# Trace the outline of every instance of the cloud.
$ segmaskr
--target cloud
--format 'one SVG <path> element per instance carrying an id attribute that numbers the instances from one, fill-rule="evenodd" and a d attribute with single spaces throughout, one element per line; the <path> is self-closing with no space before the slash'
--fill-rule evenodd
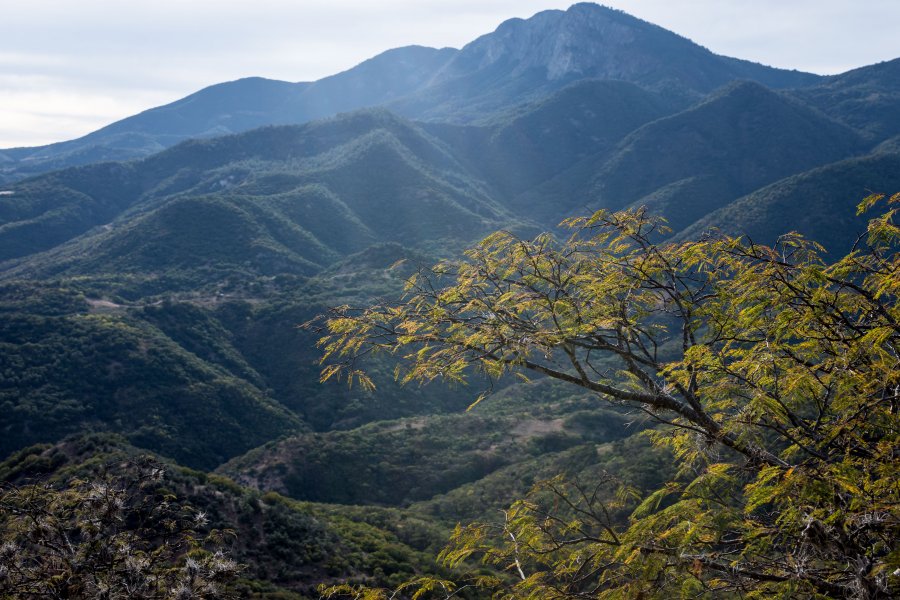
<path id="1" fill-rule="evenodd" d="M 68 81 L 46 76 L 1 74 L 0 80 L 0 148 L 6 148 L 45 144 L 75 138 L 106 125 L 112 120 L 123 118 L 155 105 L 163 103 L 169 99 L 159 94 L 139 90 L 111 94 L 89 88 L 74 86 Z"/>

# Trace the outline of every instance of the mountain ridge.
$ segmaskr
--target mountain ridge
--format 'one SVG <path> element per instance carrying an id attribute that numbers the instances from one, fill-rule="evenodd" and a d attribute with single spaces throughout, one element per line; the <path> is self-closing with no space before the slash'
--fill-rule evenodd
<path id="1" fill-rule="evenodd" d="M 579 78 L 619 78 L 680 97 L 683 105 L 731 79 L 752 78 L 777 87 L 807 85 L 822 79 L 818 76 L 773 68 L 717 55 L 678 35 L 618 11 L 584 2 L 564 11 L 543 11 L 528 19 L 509 20 L 460 49 L 411 46 L 389 50 L 340 73 L 312 82 L 293 83 L 259 78 L 247 78 L 210 86 L 172 103 L 120 120 L 78 139 L 39 147 L 0 150 L 0 184 L 59 168 L 112 159 L 117 160 L 144 157 L 189 138 L 241 132 L 258 126 L 300 123 L 345 111 L 381 105 L 410 118 L 451 122 L 474 122 L 488 112 L 501 112 L 515 105 L 545 97 Z M 482 59 L 508 55 L 510 48 L 521 55 L 511 71 L 507 60 L 481 66 Z M 640 52 L 640 59 L 624 60 L 626 55 Z M 623 40 L 634 41 L 623 54 Z M 689 70 L 677 65 L 690 63 Z"/>

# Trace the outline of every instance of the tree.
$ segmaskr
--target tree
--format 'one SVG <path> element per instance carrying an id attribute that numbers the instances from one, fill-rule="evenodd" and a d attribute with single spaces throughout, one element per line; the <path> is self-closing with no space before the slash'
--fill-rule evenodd
<path id="1" fill-rule="evenodd" d="M 626 522 L 611 521 L 597 496 L 553 483 L 554 505 L 570 507 L 564 519 L 533 499 L 514 504 L 495 538 L 483 524 L 460 528 L 443 556 L 452 565 L 477 554 L 514 574 L 514 582 L 478 580 L 510 598 L 667 597 L 735 593 L 735 597 L 888 598 L 900 593 L 900 311 L 896 305 L 900 286 L 899 229 L 894 223 L 899 193 L 887 199 L 886 213 L 870 221 L 866 241 L 837 261 L 826 263 L 821 246 L 796 234 L 785 235 L 771 248 L 742 238 L 718 237 L 686 242 L 664 242 L 665 225 L 642 210 L 598 214 L 566 222 L 573 235 L 560 244 L 547 234 L 526 242 L 503 232 L 491 235 L 457 262 L 442 264 L 409 280 L 404 301 L 361 309 L 335 308 L 325 321 L 323 381 L 336 376 L 371 386 L 357 359 L 383 351 L 399 357 L 396 375 L 402 382 L 463 381 L 473 369 L 496 378 L 509 372 L 552 377 L 586 389 L 614 403 L 633 407 L 659 423 L 651 432 L 654 442 L 674 450 L 680 475 L 637 505 Z M 861 212 L 886 197 L 877 194 L 862 201 Z"/>
<path id="2" fill-rule="evenodd" d="M 45 483 L 20 486 L 5 485 L 0 492 L 0 598 L 35 598 L 58 599 L 79 598 L 157 600 L 215 599 L 230 597 L 223 586 L 239 572 L 239 566 L 226 556 L 222 548 L 226 532 L 214 531 L 203 537 L 198 532 L 205 524 L 205 514 L 179 502 L 162 487 L 163 467 L 154 461 L 141 459 L 124 467 L 121 473 L 87 480 L 74 479 L 61 489 Z"/>

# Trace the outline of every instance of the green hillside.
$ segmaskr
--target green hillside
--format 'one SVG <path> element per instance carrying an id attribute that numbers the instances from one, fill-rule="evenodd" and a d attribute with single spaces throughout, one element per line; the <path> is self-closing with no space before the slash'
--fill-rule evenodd
<path id="1" fill-rule="evenodd" d="M 850 129 L 830 121 L 806 107 L 757 84 L 741 83 L 727 87 L 691 109 L 645 126 L 624 141 L 616 154 L 604 163 L 592 180 L 590 196 L 594 205 L 612 208 L 645 204 L 652 210 L 668 217 L 673 228 L 680 229 L 725 203 L 773 181 L 858 153 L 863 147 L 857 135 Z"/>
<path id="2" fill-rule="evenodd" d="M 36 442 L 54 442 L 68 435 L 86 431 L 112 431 L 122 434 L 132 443 L 199 468 L 210 468 L 269 439 L 304 428 L 301 421 L 260 387 L 260 379 L 229 347 L 226 335 L 199 322 L 191 337 L 198 354 L 176 342 L 151 322 L 112 303 L 91 299 L 71 288 L 12 281 L 0 286 L 0 349 L 0 405 L 3 409 L 1 453 L 5 455 Z"/>
<path id="3" fill-rule="evenodd" d="M 230 276 L 310 275 L 346 255 L 382 241 L 429 246 L 443 239 L 471 241 L 514 219 L 440 143 L 413 124 L 383 112 L 358 113 L 302 127 L 269 128 L 221 139 L 190 142 L 135 164 L 77 168 L 12 186 L 0 230 L 0 243 L 6 248 L 5 259 L 54 248 L 50 253 L 30 257 L 3 276 L 36 277 L 114 274 L 183 279 L 186 286 L 218 284 Z M 45 229 L 44 222 L 55 223 L 49 235 L 33 236 L 34 228 Z"/>
<path id="4" fill-rule="evenodd" d="M 837 162 L 774 183 L 737 200 L 709 214 L 678 234 L 680 238 L 693 238 L 712 228 L 727 234 L 744 234 L 761 243 L 772 243 L 789 228 L 817 241 L 837 256 L 849 251 L 865 231 L 867 218 L 856 214 L 856 204 L 874 191 L 900 189 L 900 153 L 880 153 Z"/>
<path id="5" fill-rule="evenodd" d="M 473 411 L 439 416 L 435 415 L 372 423 L 352 430 L 304 434 L 268 444 L 222 466 L 219 471 L 251 487 L 274 490 L 296 499 L 347 504 L 402 506 L 430 499 L 476 481 L 513 464 L 527 463 L 535 457 L 558 453 L 579 445 L 604 443 L 623 438 L 635 432 L 639 427 L 626 428 L 626 418 L 593 399 L 553 385 L 549 381 L 535 386 L 541 391 L 531 390 L 521 385 L 509 386 Z"/>

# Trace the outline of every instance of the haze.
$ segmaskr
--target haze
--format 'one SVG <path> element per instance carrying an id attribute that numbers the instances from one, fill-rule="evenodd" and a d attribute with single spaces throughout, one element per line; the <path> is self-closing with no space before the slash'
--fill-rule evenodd
<path id="1" fill-rule="evenodd" d="M 567 9 L 571 1 L 539 0 L 387 0 L 377 3 L 349 0 L 322 2 L 199 0 L 188 3 L 174 0 L 116 2 L 107 0 L 33 0 L 5 5 L 3 33 L 0 37 L 0 147 L 38 145 L 78 137 L 113 121 L 177 99 L 208 85 L 253 75 L 292 81 L 314 80 L 348 68 L 387 49 L 410 44 L 460 47 L 512 17 L 526 18 L 543 9 Z M 715 52 L 781 67 L 831 74 L 900 56 L 900 40 L 895 31 L 900 19 L 900 3 L 893 0 L 744 1 L 740 0 L 610 0 L 607 4 L 690 38 Z"/>

